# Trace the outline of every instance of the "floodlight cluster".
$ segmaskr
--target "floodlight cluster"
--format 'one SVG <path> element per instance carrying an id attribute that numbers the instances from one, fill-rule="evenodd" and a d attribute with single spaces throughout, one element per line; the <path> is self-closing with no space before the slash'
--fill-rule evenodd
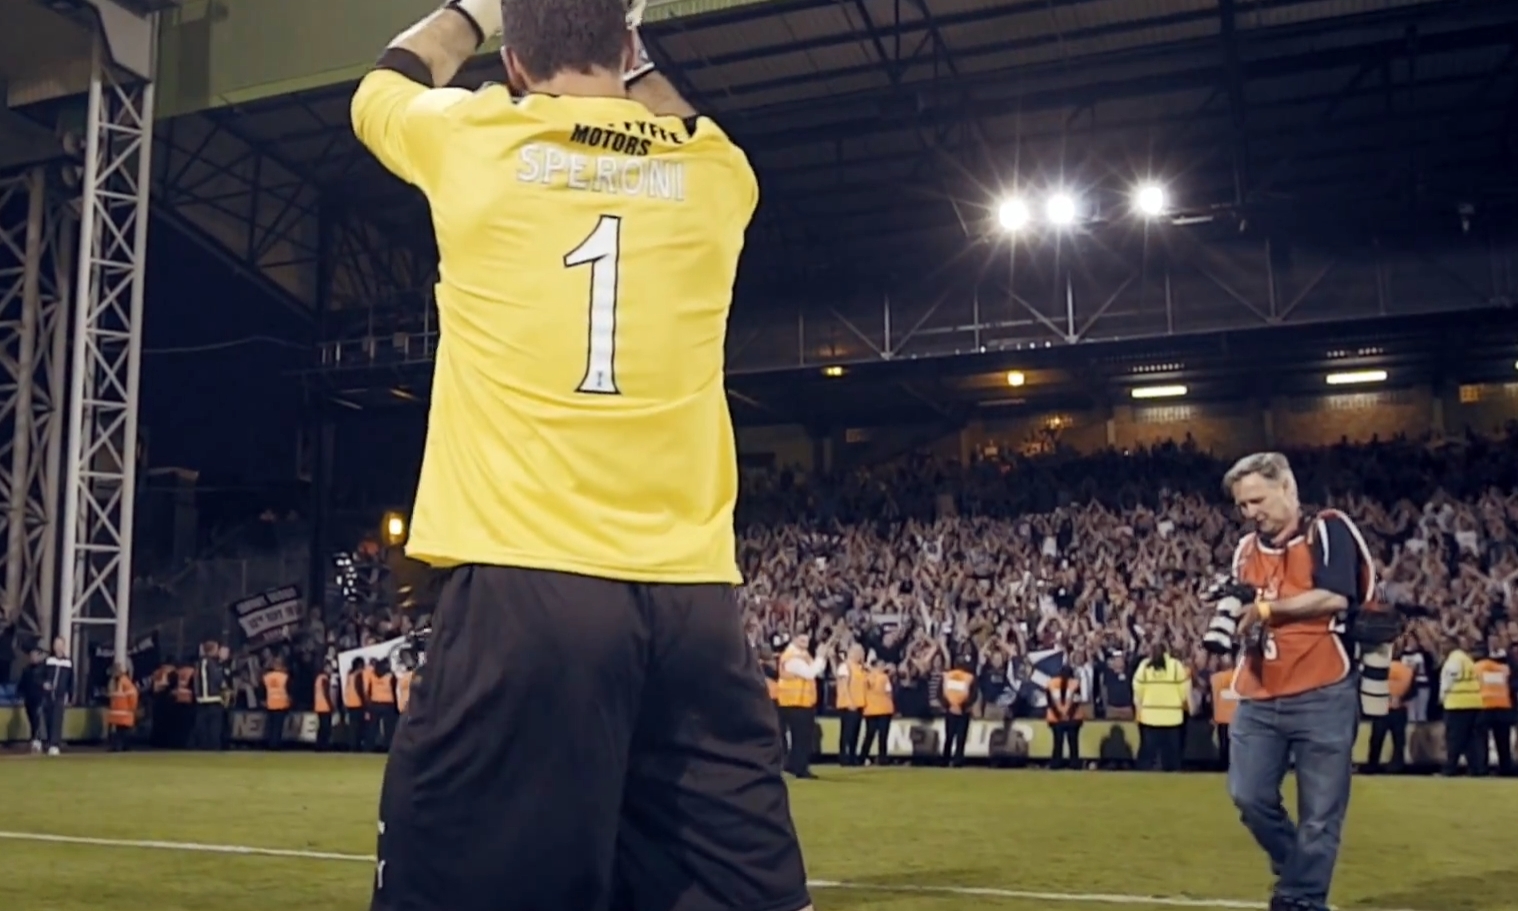
<path id="1" fill-rule="evenodd" d="M 1041 199 L 1042 205 L 1036 207 L 1026 196 L 1014 195 L 1002 200 L 997 209 L 997 220 L 1003 230 L 1010 233 L 1020 232 L 1038 223 L 1059 230 L 1073 228 L 1088 217 L 1087 208 L 1079 195 L 1068 189 L 1056 188 Z M 1156 182 L 1145 182 L 1134 187 L 1131 192 L 1130 207 L 1133 214 L 1144 219 L 1156 219 L 1168 214 L 1170 202 L 1165 187 Z M 1035 211 L 1042 217 L 1036 220 Z"/>

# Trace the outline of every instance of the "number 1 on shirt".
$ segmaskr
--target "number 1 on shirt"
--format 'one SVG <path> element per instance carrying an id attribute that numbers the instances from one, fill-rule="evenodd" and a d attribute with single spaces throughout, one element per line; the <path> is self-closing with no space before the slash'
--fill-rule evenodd
<path id="1" fill-rule="evenodd" d="M 581 393 L 615 395 L 619 393 L 615 378 L 616 327 L 619 284 L 620 238 L 621 218 L 602 214 L 595 228 L 581 244 L 564 256 L 565 269 L 590 265 L 589 319 L 587 369 L 576 390 Z"/>

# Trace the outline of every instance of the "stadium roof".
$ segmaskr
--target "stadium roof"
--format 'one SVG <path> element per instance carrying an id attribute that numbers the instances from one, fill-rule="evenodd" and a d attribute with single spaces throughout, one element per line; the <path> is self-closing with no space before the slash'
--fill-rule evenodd
<path id="1" fill-rule="evenodd" d="M 751 154 L 764 192 L 742 271 L 728 359 L 739 373 L 857 363 L 963 354 L 1017 361 L 1031 347 L 1434 313 L 1449 315 L 1510 305 L 1515 284 L 1507 223 L 1518 187 L 1518 26 L 1506 0 L 728 0 L 685 0 L 657 7 L 646 32 L 656 58 L 697 106 L 717 118 Z M 156 211 L 303 312 L 319 309 L 321 252 L 330 255 L 334 277 L 324 331 L 381 364 L 380 350 L 408 350 L 436 328 L 427 300 L 434 267 L 424 201 L 384 172 L 352 137 L 347 117 L 351 80 L 289 95 L 226 104 L 163 123 L 156 134 Z M 1012 192 L 1035 197 L 1057 187 L 1078 193 L 1090 220 L 1075 232 L 1030 237 L 1013 252 L 993 219 L 998 202 Z M 1127 198 L 1137 180 L 1162 180 L 1174 202 L 1163 223 L 1136 225 Z M 499 77 L 499 62 L 484 56 L 460 75 L 466 86 Z M 430 352 L 393 385 L 419 388 Z M 960 367 L 901 367 L 937 375 Z M 799 410 L 778 405 L 750 416 Z"/>
<path id="2" fill-rule="evenodd" d="M 1416 229 L 1432 219 L 1452 228 L 1460 201 L 1490 207 L 1512 200 L 1517 27 L 1504 0 L 769 0 L 649 25 L 654 51 L 698 106 L 715 114 L 751 153 L 765 192 L 746 275 L 769 286 L 833 277 L 848 282 L 942 264 L 989 233 L 994 204 L 1009 188 L 1067 185 L 1084 192 L 1103 215 L 1118 218 L 1133 180 L 1152 175 L 1167 182 L 1181 212 L 1224 213 L 1230 230 L 1245 218 L 1287 220 L 1301 230 L 1344 219 L 1385 230 L 1393 217 Z M 295 183 L 350 206 L 395 243 L 425 246 L 427 225 L 420 199 L 380 170 L 348 133 L 346 84 L 181 117 L 167 130 L 184 183 L 195 168 L 253 148 Z M 499 63 L 481 58 L 461 78 L 468 84 L 496 77 Z"/>

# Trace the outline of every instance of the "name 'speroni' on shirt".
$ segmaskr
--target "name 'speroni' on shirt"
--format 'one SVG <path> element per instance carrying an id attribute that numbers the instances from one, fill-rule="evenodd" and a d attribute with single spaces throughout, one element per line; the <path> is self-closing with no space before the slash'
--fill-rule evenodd
<path id="1" fill-rule="evenodd" d="M 611 154 L 595 154 L 577 151 L 556 143 L 535 142 L 524 145 L 518 152 L 517 181 L 609 195 L 639 197 L 665 201 L 684 202 L 686 182 L 684 163 L 649 156 L 654 141 L 678 145 L 678 138 L 662 128 L 649 124 L 628 124 L 635 128 L 641 125 L 645 131 L 658 130 L 654 136 L 642 136 L 634 128 L 626 131 L 580 124 L 575 126 L 569 138 L 569 143 L 607 151 Z"/>

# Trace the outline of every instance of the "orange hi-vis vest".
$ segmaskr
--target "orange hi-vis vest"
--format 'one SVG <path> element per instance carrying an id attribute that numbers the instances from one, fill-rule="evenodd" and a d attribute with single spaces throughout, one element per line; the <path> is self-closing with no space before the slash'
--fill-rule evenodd
<path id="1" fill-rule="evenodd" d="M 1234 671 L 1230 670 L 1213 673 L 1210 679 L 1212 698 L 1212 711 L 1214 725 L 1231 725 L 1237 708 L 1239 697 L 1233 686 Z"/>
<path id="2" fill-rule="evenodd" d="M 266 694 L 266 708 L 270 711 L 286 711 L 290 709 L 291 705 L 288 689 L 288 674 L 282 671 L 272 670 L 265 673 L 262 678 Z"/>
<path id="3" fill-rule="evenodd" d="M 392 705 L 396 703 L 395 680 L 393 675 L 388 673 L 384 675 L 374 675 L 370 677 L 368 693 L 369 702 L 376 705 Z"/>
<path id="4" fill-rule="evenodd" d="M 350 710 L 362 709 L 364 705 L 364 679 L 361 672 L 352 672 L 346 676 L 346 685 L 343 689 L 343 698 L 344 706 Z"/>
<path id="5" fill-rule="evenodd" d="M 1389 691 L 1389 709 L 1396 710 L 1403 708 L 1407 694 L 1411 691 L 1414 680 L 1414 672 L 1408 665 L 1399 660 L 1393 662 L 1389 667 L 1388 685 Z"/>
<path id="6" fill-rule="evenodd" d="M 330 714 L 332 710 L 329 692 L 330 678 L 328 674 L 322 673 L 316 677 L 313 694 L 313 706 L 316 714 Z"/>
<path id="7" fill-rule="evenodd" d="M 113 727 L 126 728 L 134 727 L 139 700 L 139 690 L 129 676 L 122 675 L 112 679 L 109 689 L 109 707 L 107 715 L 107 723 Z"/>
<path id="8" fill-rule="evenodd" d="M 974 675 L 966 671 L 955 669 L 944 673 L 942 687 L 943 698 L 950 714 L 960 715 L 966 712 L 972 693 Z"/>
<path id="9" fill-rule="evenodd" d="M 1263 657 L 1244 655 L 1235 670 L 1232 686 L 1241 699 L 1262 700 L 1294 695 L 1329 686 L 1343 680 L 1351 671 L 1351 659 L 1340 634 L 1343 625 L 1340 617 L 1330 616 L 1269 624 Z M 1345 515 L 1327 509 L 1310 518 L 1309 528 L 1295 533 L 1283 547 L 1278 547 L 1251 533 L 1240 542 L 1233 559 L 1234 577 L 1256 588 L 1265 602 L 1289 598 L 1314 589 L 1315 557 L 1325 557 L 1329 539 L 1325 522 L 1331 520 L 1345 522 L 1357 544 L 1362 570 L 1362 590 L 1368 604 L 1375 590 L 1374 564 L 1359 531 Z"/>
<path id="10" fill-rule="evenodd" d="M 815 679 L 809 679 L 794 674 L 787 670 L 786 665 L 795 658 L 810 663 L 813 659 L 806 651 L 790 644 L 783 652 L 778 662 L 777 702 L 781 707 L 800 708 L 814 708 L 817 703 L 817 689 Z"/>
<path id="11" fill-rule="evenodd" d="M 1480 696 L 1483 709 L 1494 710 L 1507 710 L 1513 708 L 1511 685 L 1511 673 L 1507 663 L 1484 659 L 1475 663 L 1480 689 Z"/>
<path id="12" fill-rule="evenodd" d="M 869 717 L 888 717 L 894 714 L 893 690 L 889 674 L 882 670 L 875 670 L 867 673 L 864 708 L 864 716 Z"/>
<path id="13" fill-rule="evenodd" d="M 1079 687 L 1079 682 L 1062 677 L 1053 677 L 1047 686 L 1047 698 L 1046 721 L 1050 724 L 1080 720 L 1080 706 L 1076 699 Z"/>
<path id="14" fill-rule="evenodd" d="M 409 704 L 411 688 L 414 674 L 410 671 L 403 671 L 396 675 L 396 702 L 398 711 L 405 713 Z"/>
<path id="15" fill-rule="evenodd" d="M 192 666 L 182 666 L 177 668 L 173 695 L 175 703 L 188 704 L 193 703 L 193 690 L 192 685 L 195 672 Z"/>
<path id="16" fill-rule="evenodd" d="M 863 666 L 850 660 L 837 668 L 835 707 L 841 711 L 858 711 L 863 709 L 866 699 L 867 680 Z"/>

